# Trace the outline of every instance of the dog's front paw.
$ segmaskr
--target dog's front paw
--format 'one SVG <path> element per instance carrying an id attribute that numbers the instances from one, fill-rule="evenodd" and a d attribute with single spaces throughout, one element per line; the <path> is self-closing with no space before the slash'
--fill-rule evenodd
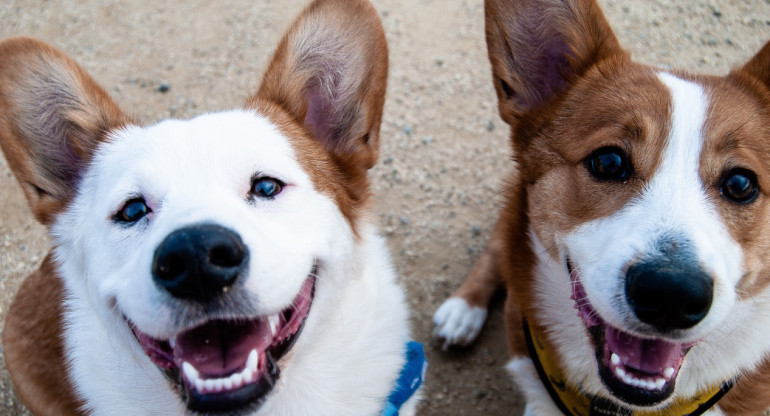
<path id="1" fill-rule="evenodd" d="M 450 346 L 467 346 L 475 340 L 483 326 L 487 316 L 487 310 L 481 307 L 469 305 L 464 299 L 457 297 L 451 297 L 442 304 L 435 313 L 433 317 L 433 321 L 436 328 L 434 333 L 445 341 L 443 347 L 445 350 Z"/>

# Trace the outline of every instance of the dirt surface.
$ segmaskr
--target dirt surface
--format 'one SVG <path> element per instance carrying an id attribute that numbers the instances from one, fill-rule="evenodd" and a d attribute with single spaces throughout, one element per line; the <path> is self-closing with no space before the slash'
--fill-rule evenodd
<path id="1" fill-rule="evenodd" d="M 483 249 L 499 207 L 501 180 L 510 172 L 508 128 L 498 117 L 483 37 L 483 8 L 481 0 L 375 0 L 386 30 L 390 47 L 391 71 L 383 125 L 381 161 L 371 174 L 375 187 L 381 231 L 388 236 L 397 269 L 408 290 L 415 338 L 425 343 L 430 365 L 421 415 L 519 415 L 522 401 L 501 368 L 507 362 L 499 297 L 480 340 L 469 349 L 444 352 L 431 336 L 431 316 L 436 307 L 460 284 Z M 0 2 L 0 39 L 22 34 L 36 36 L 66 51 L 102 84 L 122 107 L 148 124 L 167 117 L 188 118 L 200 113 L 235 108 L 256 85 L 280 36 L 307 1 L 301 0 L 140 1 L 88 0 L 73 2 L 4 0 Z M 770 37 L 770 0 L 688 1 L 666 0 L 599 0 L 623 45 L 640 61 L 666 67 L 721 74 L 752 56 Z M 30 215 L 24 199 L 4 161 L 0 157 L 0 323 L 21 280 L 39 264 L 50 246 L 45 231 Z M 27 414 L 13 392 L 4 364 L 0 359 L 0 415 Z"/>

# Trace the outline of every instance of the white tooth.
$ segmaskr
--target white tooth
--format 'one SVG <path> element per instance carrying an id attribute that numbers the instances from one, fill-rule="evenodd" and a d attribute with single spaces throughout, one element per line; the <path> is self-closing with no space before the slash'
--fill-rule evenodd
<path id="1" fill-rule="evenodd" d="M 233 382 L 232 377 L 228 377 L 228 378 L 223 379 L 223 388 L 226 390 L 232 390 L 233 386 Z"/>
<path id="2" fill-rule="evenodd" d="M 190 363 L 185 361 L 184 363 L 183 361 L 182 369 L 184 374 L 188 381 L 192 382 L 193 383 L 197 380 L 199 379 L 199 373 Z"/>
<path id="3" fill-rule="evenodd" d="M 247 384 L 252 382 L 254 378 L 254 373 L 250 368 L 246 368 L 244 372 L 243 373 L 243 382 Z"/>
<path id="4" fill-rule="evenodd" d="M 629 385 L 633 385 L 634 380 L 630 375 L 626 374 L 623 378 L 623 382 Z"/>
<path id="5" fill-rule="evenodd" d="M 612 364 L 616 365 L 620 364 L 620 358 L 617 354 L 613 353 L 612 352 L 611 359 Z"/>
<path id="6" fill-rule="evenodd" d="M 240 373 L 235 373 L 237 374 L 233 374 L 230 378 L 232 381 L 233 388 L 240 388 L 243 384 L 243 375 Z"/>
<path id="7" fill-rule="evenodd" d="M 644 381 L 644 385 L 643 385 L 646 390 L 654 390 L 655 386 L 655 384 L 653 380 L 646 380 L 648 381 Z"/>
<path id="8" fill-rule="evenodd" d="M 275 336 L 277 332 L 277 327 L 279 323 L 279 316 L 276 314 L 269 317 L 268 320 L 269 326 L 270 324 L 271 332 L 272 336 Z"/>
<path id="9" fill-rule="evenodd" d="M 669 367 L 664 370 L 664 374 L 665 378 L 670 380 L 673 376 L 675 372 L 674 368 Z"/>
<path id="10" fill-rule="evenodd" d="M 207 392 L 210 392 L 214 390 L 214 386 L 215 384 L 214 380 L 210 379 L 206 380 L 203 382 L 204 388 Z"/>
<path id="11" fill-rule="evenodd" d="M 196 390 L 201 393 L 203 393 L 204 387 L 204 381 L 198 378 L 194 381 Z"/>
<path id="12" fill-rule="evenodd" d="M 248 369 L 255 373 L 257 372 L 258 368 L 259 361 L 259 357 L 258 353 L 256 349 L 253 349 L 249 354 L 246 365 L 246 369 Z"/>
<path id="13" fill-rule="evenodd" d="M 665 385 L 666 384 L 666 380 L 663 378 L 658 378 L 655 383 L 655 387 L 657 390 L 661 390 Z"/>
<path id="14" fill-rule="evenodd" d="M 622 368 L 618 367 L 615 370 L 616 375 L 620 378 L 623 379 L 626 377 L 626 373 L 625 372 Z"/>
<path id="15" fill-rule="evenodd" d="M 224 380 L 220 378 L 214 381 L 214 391 L 217 392 L 221 392 L 223 388 L 224 384 Z"/>
<path id="16" fill-rule="evenodd" d="M 168 340 L 170 347 L 173 349 L 175 346 L 175 338 L 172 338 Z"/>

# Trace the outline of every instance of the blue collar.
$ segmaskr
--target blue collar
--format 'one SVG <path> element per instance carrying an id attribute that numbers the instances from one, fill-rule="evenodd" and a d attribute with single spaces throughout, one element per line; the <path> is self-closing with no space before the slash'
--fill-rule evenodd
<path id="1" fill-rule="evenodd" d="M 415 393 L 420 387 L 424 379 L 427 366 L 422 344 L 411 341 L 407 343 L 406 362 L 400 373 L 400 375 L 394 390 L 390 395 L 384 409 L 382 416 L 398 416 L 399 410 Z"/>

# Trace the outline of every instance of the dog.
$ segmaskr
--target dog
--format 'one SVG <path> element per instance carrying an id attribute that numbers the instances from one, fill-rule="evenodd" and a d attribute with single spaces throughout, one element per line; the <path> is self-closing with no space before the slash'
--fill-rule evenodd
<path id="1" fill-rule="evenodd" d="M 19 397 L 34 414 L 106 414 L 347 415 L 414 414 L 424 366 L 421 347 L 409 343 L 408 310 L 385 244 L 374 228 L 367 171 L 376 163 L 388 68 L 388 53 L 383 29 L 374 7 L 365 0 L 317 0 L 307 6 L 282 39 L 258 88 L 240 109 L 141 126 L 123 112 L 82 68 L 60 51 L 32 38 L 13 38 L 0 43 L 0 144 L 36 218 L 48 227 L 54 247 L 39 269 L 25 280 L 10 309 L 3 334 L 4 356 Z"/>
<path id="2" fill-rule="evenodd" d="M 505 190 L 505 203 L 487 248 L 464 283 L 433 315 L 437 333 L 449 345 L 469 345 L 483 326 L 490 297 L 501 280 L 506 288 L 505 323 L 512 358 L 507 367 L 526 399 L 525 415 L 760 415 L 770 407 L 770 262 L 767 255 L 770 239 L 770 42 L 745 64 L 723 77 L 697 75 L 636 64 L 619 44 L 595 0 L 485 0 L 485 32 L 500 115 L 510 125 L 515 171 Z"/>

